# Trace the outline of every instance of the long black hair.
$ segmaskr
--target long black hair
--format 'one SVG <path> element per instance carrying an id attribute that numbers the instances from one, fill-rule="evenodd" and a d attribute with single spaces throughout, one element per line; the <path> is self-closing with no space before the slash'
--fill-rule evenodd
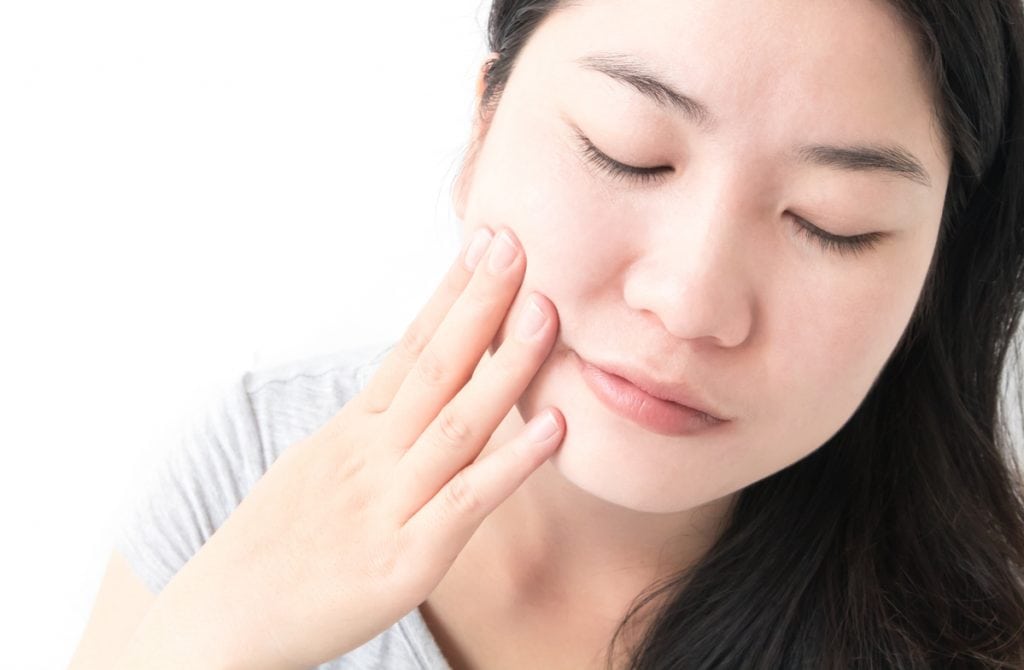
<path id="1" fill-rule="evenodd" d="M 916 36 L 936 94 L 936 113 L 953 158 L 937 246 L 918 304 L 901 340 L 856 412 L 830 440 L 796 463 L 741 490 L 724 533 L 699 562 L 640 593 L 609 643 L 608 666 L 628 627 L 643 622 L 624 655 L 629 669 L 765 668 L 832 669 L 871 668 L 1024 668 L 1024 486 L 1007 415 L 999 400 L 1013 368 L 1009 365 L 1024 306 L 1024 10 L 1020 0 L 890 0 Z M 523 45 L 547 16 L 569 4 L 566 0 L 492 0 L 488 31 L 491 52 L 478 111 L 483 120 L 493 113 Z"/>

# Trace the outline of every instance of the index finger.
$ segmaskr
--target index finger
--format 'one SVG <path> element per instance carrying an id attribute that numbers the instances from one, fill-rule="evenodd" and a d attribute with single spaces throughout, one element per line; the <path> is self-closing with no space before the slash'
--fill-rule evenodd
<path id="1" fill-rule="evenodd" d="M 493 238 L 493 233 L 488 227 L 480 227 L 471 236 L 431 297 L 405 331 L 401 339 L 387 356 L 362 391 L 356 397 L 369 412 L 381 413 L 389 407 L 398 389 L 419 356 L 429 342 L 452 305 L 468 284 L 474 268 Z"/>

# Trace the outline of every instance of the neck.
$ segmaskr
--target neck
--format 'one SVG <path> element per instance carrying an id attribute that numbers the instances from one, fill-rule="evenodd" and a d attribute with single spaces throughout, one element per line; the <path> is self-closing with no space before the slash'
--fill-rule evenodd
<path id="1" fill-rule="evenodd" d="M 545 462 L 485 520 L 478 530 L 488 569 L 493 571 L 499 593 L 495 594 L 511 611 L 528 604 L 539 605 L 565 603 L 575 611 L 580 605 L 622 615 L 622 608 L 655 582 L 694 564 L 711 546 L 719 535 L 734 495 L 722 497 L 698 508 L 672 513 L 639 512 L 601 499 L 567 481 L 550 461 Z M 504 445 L 525 425 L 517 407 L 513 407 L 487 444 L 481 457 Z"/>

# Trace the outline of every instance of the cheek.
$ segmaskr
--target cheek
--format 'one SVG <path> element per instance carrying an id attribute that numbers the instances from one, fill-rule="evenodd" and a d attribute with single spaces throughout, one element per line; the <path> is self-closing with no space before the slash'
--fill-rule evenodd
<path id="1" fill-rule="evenodd" d="M 496 133 L 489 137 L 485 150 L 480 153 L 476 176 L 469 196 L 466 217 L 468 225 L 508 226 L 516 233 L 526 252 L 527 268 L 520 299 L 530 290 L 540 290 L 560 307 L 588 293 L 588 288 L 607 283 L 629 255 L 629 245 L 635 243 L 635 238 L 623 223 L 622 213 L 603 199 L 594 179 L 576 159 L 547 132 L 525 127 L 513 132 Z"/>
<path id="2" fill-rule="evenodd" d="M 748 390 L 744 402 L 762 430 L 788 438 L 783 442 L 804 453 L 827 440 L 852 415 L 877 377 L 907 325 L 918 296 L 930 256 L 922 240 L 857 259 L 827 259 L 802 250 L 794 254 L 781 247 L 772 266 L 758 279 L 759 322 L 764 334 L 735 387 Z M 552 299 L 571 342 L 573 326 L 587 316 L 570 310 L 601 298 L 610 281 L 617 281 L 642 250 L 636 228 L 643 215 L 606 188 L 549 129 L 524 112 L 495 123 L 479 157 L 465 215 L 469 225 L 508 226 L 514 230 L 526 250 L 528 271 L 511 311 L 513 318 L 532 289 Z M 508 319 L 497 341 L 504 340 Z"/>
<path id="3" fill-rule="evenodd" d="M 783 407 L 776 407 L 773 413 L 790 426 L 798 426 L 804 433 L 796 443 L 815 446 L 825 442 L 841 428 L 856 410 L 877 378 L 906 328 L 919 295 L 926 267 L 908 260 L 905 248 L 901 258 L 881 256 L 853 271 L 853 260 L 846 268 L 820 272 L 812 278 L 802 277 L 777 293 L 773 299 L 771 343 L 767 347 L 765 378 Z"/>

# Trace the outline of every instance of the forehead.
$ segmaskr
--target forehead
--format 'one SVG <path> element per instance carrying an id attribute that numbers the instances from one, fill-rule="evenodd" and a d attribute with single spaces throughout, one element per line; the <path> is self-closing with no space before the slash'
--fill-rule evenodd
<path id="1" fill-rule="evenodd" d="M 938 173 L 946 159 L 935 118 L 932 91 L 913 35 L 894 8 L 880 0 L 757 0 L 586 0 L 570 4 L 547 19 L 525 47 L 519 64 L 550 90 L 579 90 L 580 81 L 594 87 L 615 87 L 599 73 L 585 71 L 578 63 L 581 56 L 608 51 L 637 55 L 676 89 L 705 102 L 719 123 L 715 126 L 732 138 L 755 137 L 763 144 L 791 145 L 796 142 L 891 141 L 910 146 Z"/>

